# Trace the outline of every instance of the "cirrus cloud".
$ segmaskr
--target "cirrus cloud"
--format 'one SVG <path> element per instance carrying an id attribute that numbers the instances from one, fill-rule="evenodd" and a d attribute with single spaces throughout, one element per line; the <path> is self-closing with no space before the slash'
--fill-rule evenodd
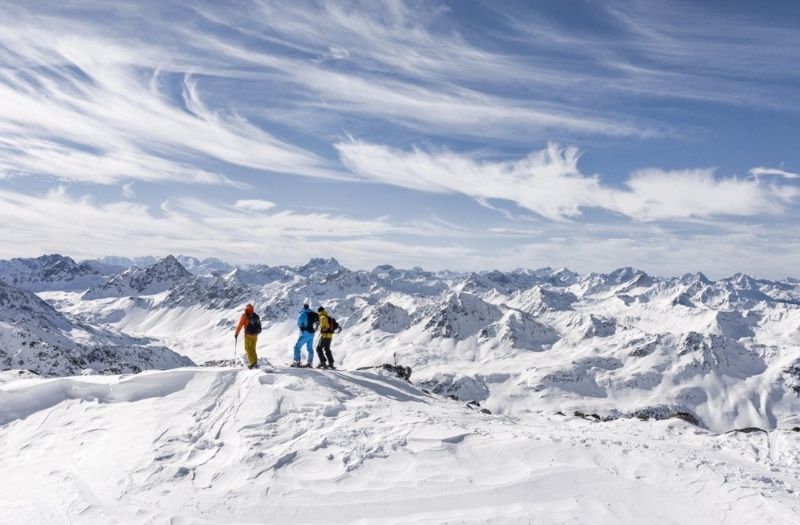
<path id="1" fill-rule="evenodd" d="M 364 180 L 430 192 L 467 195 L 480 202 L 496 199 L 509 201 L 554 221 L 579 217 L 586 208 L 599 208 L 640 221 L 713 217 L 721 215 L 742 216 L 780 213 L 800 196 L 796 187 L 730 177 L 716 177 L 714 169 L 672 170 L 645 169 L 634 172 L 625 182 L 625 189 L 604 184 L 599 175 L 585 175 L 578 169 L 579 151 L 574 147 L 563 148 L 551 143 L 547 148 L 517 161 L 489 161 L 445 150 L 427 151 L 417 148 L 407 151 L 355 140 L 335 144 L 343 163 Z"/>

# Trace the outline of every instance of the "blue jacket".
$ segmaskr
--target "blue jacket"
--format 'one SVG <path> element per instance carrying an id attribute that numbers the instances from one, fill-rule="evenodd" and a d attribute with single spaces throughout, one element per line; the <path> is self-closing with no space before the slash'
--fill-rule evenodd
<path id="1" fill-rule="evenodd" d="M 300 313 L 297 320 L 297 326 L 303 331 L 310 332 L 314 333 L 313 321 L 310 322 L 309 315 L 311 313 L 313 317 L 313 312 L 308 308 L 304 308 Z"/>

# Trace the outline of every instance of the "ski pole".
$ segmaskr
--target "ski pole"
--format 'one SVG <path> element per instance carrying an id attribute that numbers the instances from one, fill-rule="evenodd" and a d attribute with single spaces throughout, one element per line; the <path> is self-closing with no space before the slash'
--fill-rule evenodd
<path id="1" fill-rule="evenodd" d="M 234 365 L 236 362 L 237 351 L 238 341 L 238 335 L 235 335 L 234 354 L 234 358 L 233 356 Z"/>

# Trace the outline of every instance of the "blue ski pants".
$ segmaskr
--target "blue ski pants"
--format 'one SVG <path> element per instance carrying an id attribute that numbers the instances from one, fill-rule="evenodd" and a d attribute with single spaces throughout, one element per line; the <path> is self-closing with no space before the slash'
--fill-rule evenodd
<path id="1" fill-rule="evenodd" d="M 314 352 L 313 351 L 314 332 L 301 331 L 300 335 L 297 342 L 294 347 L 294 360 L 299 362 L 301 359 L 301 349 L 305 344 L 307 348 L 307 362 L 310 363 L 313 361 Z"/>

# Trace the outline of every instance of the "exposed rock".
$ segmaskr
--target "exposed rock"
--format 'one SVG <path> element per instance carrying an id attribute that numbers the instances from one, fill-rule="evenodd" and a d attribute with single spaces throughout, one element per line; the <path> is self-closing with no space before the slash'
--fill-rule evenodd
<path id="1" fill-rule="evenodd" d="M 405 367 L 400 365 L 388 364 L 384 364 L 380 366 L 375 366 L 361 367 L 356 370 L 367 370 L 374 369 L 385 370 L 394 373 L 398 377 L 409 381 L 413 370 L 409 367 Z"/>
<path id="2" fill-rule="evenodd" d="M 768 433 L 767 431 L 759 427 L 743 427 L 745 428 L 740 428 L 734 429 L 728 432 L 729 433 L 741 433 L 748 434 L 758 432 Z"/>

